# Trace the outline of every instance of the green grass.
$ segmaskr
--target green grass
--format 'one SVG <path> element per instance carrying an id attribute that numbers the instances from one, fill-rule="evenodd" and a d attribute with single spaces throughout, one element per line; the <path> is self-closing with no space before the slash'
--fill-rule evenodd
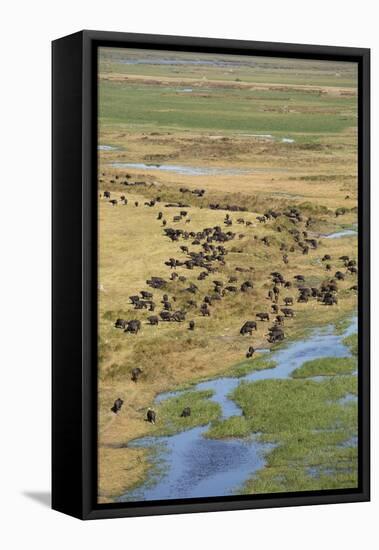
<path id="1" fill-rule="evenodd" d="M 359 334 L 355 333 L 343 339 L 343 342 L 350 350 L 353 355 L 356 356 L 358 355 L 358 335 Z"/>
<path id="2" fill-rule="evenodd" d="M 209 399 L 214 394 L 211 390 L 205 391 L 189 391 L 172 398 L 165 400 L 157 409 L 157 433 L 154 435 L 169 435 L 198 426 L 205 425 L 219 417 L 221 409 L 219 405 Z M 191 416 L 182 418 L 180 415 L 185 407 L 190 407 L 191 411 Z"/>
<path id="3" fill-rule="evenodd" d="M 283 116 L 282 108 L 291 98 L 297 105 L 307 107 L 311 102 L 310 95 L 303 92 L 267 92 L 267 98 L 254 100 L 254 95 L 235 90 L 213 89 L 199 99 L 198 95 L 173 93 L 172 88 L 162 86 L 100 81 L 99 88 L 99 115 L 102 124 L 138 126 L 144 126 L 162 129 L 164 128 L 202 130 L 274 133 L 278 135 L 289 135 L 297 133 L 320 134 L 340 132 L 356 123 L 354 98 L 329 98 L 322 101 L 323 109 L 319 109 L 306 118 L 303 112 L 296 112 Z M 270 100 L 270 112 L 263 107 L 270 99 L 270 94 L 277 94 L 275 110 Z M 337 111 L 332 117 L 328 109 L 335 108 Z"/>
<path id="4" fill-rule="evenodd" d="M 259 471 L 245 486 L 244 493 L 258 493 L 351 487 L 357 486 L 357 450 L 345 443 L 356 433 L 357 421 L 357 402 L 342 403 L 338 401 L 348 394 L 357 395 L 357 381 L 355 376 L 343 376 L 319 382 L 299 379 L 266 380 L 250 383 L 243 383 L 233 392 L 232 397 L 243 410 L 243 416 L 213 422 L 206 436 L 211 438 L 244 437 L 256 434 L 262 442 L 269 442 L 275 444 L 275 448 L 268 453 L 266 467 Z"/>
<path id="5" fill-rule="evenodd" d="M 275 361 L 269 359 L 263 355 L 260 355 L 243 361 L 235 365 L 226 371 L 225 375 L 229 376 L 238 377 L 242 377 L 252 372 L 275 368 L 277 364 Z"/>
<path id="6" fill-rule="evenodd" d="M 357 448 L 343 445 L 354 432 L 340 431 L 313 433 L 307 432 L 282 436 L 281 444 L 268 454 L 266 467 L 258 472 L 243 488 L 242 493 L 252 494 L 336 489 L 357 487 Z"/>
<path id="7" fill-rule="evenodd" d="M 341 358 L 337 357 L 327 357 L 305 362 L 302 366 L 293 371 L 292 376 L 294 378 L 307 378 L 317 376 L 332 376 L 344 374 L 351 374 L 357 369 L 357 363 L 355 358 L 345 357 Z"/>
<path id="8" fill-rule="evenodd" d="M 224 420 L 217 420 L 213 422 L 211 426 L 206 433 L 205 437 L 214 439 L 235 438 L 239 438 L 248 437 L 252 433 L 251 429 L 251 425 L 244 416 L 233 416 Z"/>
<path id="9" fill-rule="evenodd" d="M 233 398 L 242 409 L 254 432 L 272 433 L 304 431 L 309 429 L 329 429 L 335 427 L 336 417 L 340 415 L 341 422 L 346 412 L 340 405 L 333 403 L 348 393 L 356 394 L 356 377 L 342 377 L 320 382 L 305 380 L 264 380 L 251 383 L 243 383 L 234 391 Z"/>

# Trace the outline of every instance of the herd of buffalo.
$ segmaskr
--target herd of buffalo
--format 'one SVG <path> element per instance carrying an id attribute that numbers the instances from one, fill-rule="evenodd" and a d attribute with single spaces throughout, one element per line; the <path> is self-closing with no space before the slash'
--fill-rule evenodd
<path id="1" fill-rule="evenodd" d="M 156 218 L 161 224 L 164 237 L 178 244 L 179 256 L 171 257 L 164 262 L 170 273 L 167 278 L 153 276 L 146 280 L 146 284 L 151 290 L 141 290 L 130 298 L 130 304 L 136 310 L 146 310 L 146 324 L 155 327 L 161 323 L 184 323 L 188 316 L 193 317 L 197 312 L 201 317 L 212 318 L 213 305 L 229 296 L 233 297 L 240 293 L 247 293 L 254 288 L 254 268 L 238 266 L 234 267 L 235 275 L 229 275 L 226 279 L 214 278 L 214 274 L 222 272 L 227 263 L 228 250 L 225 243 L 237 240 L 237 233 L 231 229 L 234 223 L 247 227 L 253 223 L 241 217 L 233 220 L 230 213 L 226 212 L 223 222 L 223 226 L 204 227 L 200 232 L 174 227 L 179 222 L 191 223 L 188 213 L 189 204 L 177 203 L 165 203 L 164 208 L 176 207 L 180 209 L 178 214 L 172 217 L 173 226 L 167 227 L 168 217 L 160 210 Z M 245 336 L 257 331 L 258 323 L 271 322 L 266 334 L 267 341 L 271 344 L 283 341 L 285 337 L 284 327 L 287 320 L 295 317 L 294 302 L 306 304 L 314 300 L 326 306 L 332 306 L 338 303 L 338 282 L 357 274 L 357 262 L 346 255 L 334 258 L 327 253 L 319 260 L 328 274 L 332 269 L 332 262 L 340 267 L 332 277 L 328 278 L 318 286 L 308 286 L 304 275 L 298 274 L 289 279 L 280 271 L 268 272 L 267 310 L 255 314 L 255 319 L 243 320 L 238 334 Z M 315 220 L 301 212 L 299 208 L 292 207 L 281 212 L 270 209 L 256 218 L 260 225 L 283 218 L 287 223 L 274 224 L 277 234 L 287 234 L 289 239 L 279 242 L 271 236 L 253 237 L 257 244 L 267 247 L 274 245 L 279 246 L 284 268 L 289 262 L 290 254 L 297 252 L 305 255 L 319 247 L 318 240 L 309 233 Z M 114 327 L 135 335 L 143 328 L 140 319 L 115 319 Z M 114 200 L 110 191 L 104 191 L 102 197 L 115 207 L 120 203 L 127 205 L 129 200 L 123 195 Z M 182 283 L 180 307 L 177 306 L 177 296 L 168 294 L 173 281 Z M 228 210 L 232 212 L 242 212 L 246 209 L 233 206 L 221 207 L 217 204 L 210 204 L 209 208 L 216 210 Z M 202 281 L 208 278 L 212 278 L 207 294 L 202 293 L 195 281 Z M 142 373 L 140 367 L 132 368 L 131 378 L 136 384 Z M 181 192 L 203 196 L 205 190 L 181 188 Z M 149 408 L 146 417 L 147 422 L 155 423 L 157 413 Z M 119 397 L 110 410 L 117 414 L 122 406 L 123 402 Z M 175 272 L 178 267 L 190 272 L 192 280 Z M 161 201 L 158 197 L 143 204 L 147 207 L 154 206 Z M 196 328 L 195 319 L 189 319 L 187 329 L 193 332 Z M 245 357 L 251 358 L 255 352 L 254 346 L 249 346 Z M 189 417 L 192 411 L 187 406 L 181 413 L 182 417 Z M 296 296 L 288 296 L 288 289 L 295 290 Z M 356 292 L 358 285 L 354 284 L 349 289 Z M 158 295 L 155 290 L 164 291 L 163 295 Z M 246 235 L 239 233 L 238 241 Z M 133 206 L 138 207 L 139 203 L 135 201 Z M 191 250 L 191 246 L 197 246 L 196 250 Z"/>

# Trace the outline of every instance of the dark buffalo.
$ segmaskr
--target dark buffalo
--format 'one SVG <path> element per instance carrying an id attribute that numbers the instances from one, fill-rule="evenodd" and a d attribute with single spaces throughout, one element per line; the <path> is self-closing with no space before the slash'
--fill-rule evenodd
<path id="1" fill-rule="evenodd" d="M 243 292 L 249 291 L 248 290 L 253 288 L 253 283 L 249 281 L 245 281 L 241 286 L 240 289 Z"/>
<path id="2" fill-rule="evenodd" d="M 225 287 L 225 291 L 232 292 L 234 293 L 238 291 L 237 287 L 233 286 L 229 286 L 231 285 Z"/>
<path id="3" fill-rule="evenodd" d="M 200 311 L 203 316 L 209 316 L 211 315 L 210 311 L 208 307 L 205 303 L 203 303 L 200 308 Z"/>
<path id="4" fill-rule="evenodd" d="M 178 310 L 180 311 L 176 311 L 171 315 L 171 319 L 172 321 L 181 322 L 185 320 L 185 316 L 186 314 L 182 311 Z"/>
<path id="5" fill-rule="evenodd" d="M 140 377 L 143 371 L 138 367 L 134 368 L 133 368 L 131 372 L 131 380 L 136 383 Z"/>
<path id="6" fill-rule="evenodd" d="M 343 207 L 342 207 L 335 209 L 335 216 L 338 217 L 342 215 L 346 214 L 347 210 L 348 212 L 347 208 Z"/>
<path id="7" fill-rule="evenodd" d="M 145 291 L 140 291 L 140 293 L 142 297 L 143 298 L 149 300 L 147 299 L 151 299 L 153 298 L 153 294 L 151 292 Z"/>
<path id="8" fill-rule="evenodd" d="M 329 292 L 325 294 L 322 300 L 322 303 L 325 305 L 330 305 L 330 306 L 339 304 L 338 303 L 338 300 L 336 296 L 333 293 Z"/>
<path id="9" fill-rule="evenodd" d="M 246 358 L 251 358 L 253 355 L 255 351 L 255 350 L 251 345 L 248 349 L 247 353 L 246 354 Z"/>
<path id="10" fill-rule="evenodd" d="M 111 411 L 116 414 L 120 411 L 123 404 L 123 400 L 119 398 L 117 399 L 116 399 L 112 407 L 111 406 Z"/>
<path id="11" fill-rule="evenodd" d="M 128 321 L 127 327 L 125 328 L 124 332 L 130 332 L 134 334 L 137 334 L 139 331 L 141 327 L 141 322 L 138 320 L 130 320 L 132 321 Z"/>
<path id="12" fill-rule="evenodd" d="M 168 311 L 161 311 L 159 315 L 163 321 L 170 321 L 171 319 L 171 313 Z"/>
<path id="13" fill-rule="evenodd" d="M 284 340 L 284 333 L 282 329 L 278 326 L 277 325 L 269 329 L 268 342 L 270 343 L 274 343 L 279 342 Z"/>
<path id="14" fill-rule="evenodd" d="M 150 408 L 148 408 L 147 413 L 146 420 L 151 423 L 154 424 L 155 424 L 156 420 L 156 415 L 155 411 Z"/>
<path id="15" fill-rule="evenodd" d="M 134 308 L 138 310 L 144 309 L 148 309 L 149 304 L 150 302 L 142 300 L 140 300 L 134 304 Z"/>
<path id="16" fill-rule="evenodd" d="M 159 277 L 151 277 L 151 279 L 146 281 L 146 285 L 147 283 L 150 287 L 158 289 L 162 289 L 166 287 L 167 283 L 163 278 Z"/>
<path id="17" fill-rule="evenodd" d="M 125 329 L 127 325 L 127 321 L 119 318 L 119 319 L 116 320 L 115 324 L 115 328 L 118 328 Z"/>
<path id="18" fill-rule="evenodd" d="M 159 321 L 159 320 L 158 316 L 150 316 L 146 319 L 148 320 L 150 325 L 158 325 Z"/>
<path id="19" fill-rule="evenodd" d="M 246 321 L 242 327 L 241 326 L 240 333 L 242 335 L 248 334 L 252 335 L 252 330 L 257 330 L 257 323 L 254 321 Z"/>
<path id="20" fill-rule="evenodd" d="M 183 417 L 189 417 L 191 415 L 191 411 L 190 407 L 185 407 L 182 412 L 180 416 Z"/>
<path id="21" fill-rule="evenodd" d="M 193 331 L 195 328 L 195 321 L 191 320 L 189 323 L 189 330 Z"/>
<path id="22" fill-rule="evenodd" d="M 294 317 L 294 311 L 290 308 L 282 308 L 281 310 L 285 317 Z"/>
<path id="23" fill-rule="evenodd" d="M 313 249 L 317 249 L 318 245 L 318 243 L 316 239 L 306 239 L 306 241 Z"/>
<path id="24" fill-rule="evenodd" d="M 258 318 L 262 321 L 266 320 L 269 321 L 269 314 L 267 313 L 257 313 L 256 316 Z"/>

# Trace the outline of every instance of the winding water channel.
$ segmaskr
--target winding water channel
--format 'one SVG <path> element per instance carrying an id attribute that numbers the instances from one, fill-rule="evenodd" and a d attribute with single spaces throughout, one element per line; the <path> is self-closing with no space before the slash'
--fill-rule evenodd
<path id="1" fill-rule="evenodd" d="M 286 171 L 286 169 L 250 168 L 233 168 L 211 167 L 205 167 L 182 165 L 134 163 L 126 162 L 113 162 L 109 164 L 114 168 L 128 168 L 141 169 L 149 171 L 154 170 L 166 172 L 173 172 L 185 176 L 205 176 L 228 175 L 234 175 L 254 173 L 277 172 L 281 172 Z"/>
<path id="2" fill-rule="evenodd" d="M 244 482 L 265 465 L 265 454 L 271 449 L 272 445 L 260 442 L 256 436 L 246 439 L 211 440 L 202 436 L 209 430 L 209 425 L 196 427 L 169 437 L 146 437 L 131 442 L 128 446 L 151 448 L 155 451 L 154 460 L 157 468 L 145 484 L 120 497 L 119 501 L 131 501 L 205 497 L 235 494 L 243 486 Z M 351 352 L 342 342 L 345 337 L 357 331 L 357 319 L 355 316 L 343 334 L 336 334 L 333 324 L 314 331 L 305 339 L 292 342 L 268 354 L 269 359 L 278 363 L 275 368 L 250 373 L 241 378 L 229 377 L 222 377 L 199 383 L 193 387 L 193 391 L 210 390 L 214 392 L 211 399 L 220 405 L 222 418 L 242 415 L 242 410 L 227 396 L 243 381 L 254 381 L 266 379 L 281 379 L 288 378 L 292 372 L 306 361 L 324 357 L 351 357 Z M 156 404 L 181 394 L 181 392 L 168 392 L 157 395 Z"/>

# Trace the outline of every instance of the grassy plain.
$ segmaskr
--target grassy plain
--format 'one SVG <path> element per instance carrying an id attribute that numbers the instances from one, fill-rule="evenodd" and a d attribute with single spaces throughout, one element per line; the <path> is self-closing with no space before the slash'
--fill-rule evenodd
<path id="1" fill-rule="evenodd" d="M 295 378 L 306 378 L 320 376 L 335 376 L 347 374 L 351 374 L 357 369 L 357 363 L 355 358 L 335 357 L 328 358 L 323 358 L 317 359 L 303 363 L 303 365 L 294 371 L 291 375 Z"/>
<path id="2" fill-rule="evenodd" d="M 314 221 L 310 231 L 318 236 L 352 226 L 357 220 L 357 123 L 356 73 L 353 65 L 312 63 L 312 68 L 300 61 L 267 60 L 234 68 L 190 65 L 124 64 L 119 50 L 104 50 L 101 57 L 99 83 L 99 143 L 116 148 L 99 152 L 99 194 L 107 190 L 117 199 L 126 194 L 129 204 L 112 207 L 103 197 L 99 199 L 99 501 L 107 502 L 142 480 L 149 468 L 148 454 L 142 449 L 126 447 L 130 439 L 184 428 L 189 423 L 213 420 L 216 430 L 218 410 L 207 397 L 188 392 L 185 398 L 156 407 L 158 421 L 154 427 L 143 420 L 157 393 L 228 372 L 235 375 L 262 367 L 267 358 L 244 359 L 248 346 L 267 347 L 267 323 L 260 321 L 252 337 L 238 334 L 243 321 L 254 318 L 257 312 L 271 310 L 267 294 L 271 285 L 270 272 L 278 270 L 290 281 L 298 273 L 304 274 L 307 286 L 316 286 L 344 267 L 338 258 L 345 254 L 356 259 L 356 238 L 320 239 L 319 248 L 304 255 L 297 249 L 289 255 L 289 264 L 283 265 L 281 243 L 289 247 L 293 241 L 288 231 L 293 226 L 283 217 L 260 225 L 255 217 L 269 208 L 284 209 L 294 205 Z M 202 281 L 196 280 L 201 270 L 175 269 L 178 274 L 187 277 L 186 283 L 170 282 L 166 290 L 153 290 L 155 303 L 159 304 L 164 293 L 176 298 L 175 309 L 187 309 L 187 322 L 147 325 L 147 312 L 134 310 L 128 297 L 150 289 L 145 283 L 152 275 L 168 279 L 171 271 L 164 263 L 169 257 L 187 258 L 178 245 L 188 244 L 191 250 L 200 251 L 201 246 L 171 241 L 165 235 L 157 214 L 162 210 L 168 226 L 193 231 L 224 224 L 225 211 L 209 209 L 209 203 L 244 205 L 249 211 L 231 214 L 235 239 L 225 244 L 228 252 L 226 265 Z M 284 324 L 287 339 L 296 338 L 315 327 L 345 319 L 356 307 L 355 276 L 350 274 L 339 285 L 338 306 L 327 307 L 312 299 L 308 304 L 296 304 L 296 286 L 281 294 L 295 299 L 295 317 Z M 211 318 L 202 318 L 198 308 L 188 308 L 186 287 L 193 281 L 199 289 L 194 301 L 199 302 L 211 291 L 213 278 L 227 282 L 230 276 L 238 276 L 237 286 L 250 279 L 255 287 L 248 293 L 232 294 L 211 306 Z M 234 169 L 234 175 L 187 176 L 176 172 L 113 166 L 115 162 Z M 323 384 L 316 390 L 310 381 L 297 380 L 302 403 L 309 394 L 318 406 L 327 393 Z M 142 320 L 142 329 L 136 336 L 113 328 L 117 318 Z M 183 208 L 165 208 L 166 201 L 186 203 L 190 223 L 171 221 Z M 228 419 L 234 434 L 248 435 L 251 426 L 243 419 Z M 283 395 L 284 385 L 259 384 L 263 394 Z M 179 418 L 179 410 L 190 403 L 198 412 L 191 420 Z M 117 417 L 109 410 L 117 396 L 125 401 Z M 137 365 L 144 371 L 137 384 L 130 380 L 130 371 Z M 332 255 L 332 272 L 327 274 L 321 258 L 325 254 Z M 205 189 L 202 199 L 180 188 Z M 126 181 L 145 181 L 145 186 L 125 186 Z M 147 200 L 161 197 L 154 207 L 143 206 Z M 346 207 L 345 215 L 335 218 L 335 208 Z M 187 330 L 190 318 L 196 321 L 195 332 Z M 235 267 L 252 268 L 248 273 L 237 272 Z M 270 238 L 270 247 L 264 246 L 261 237 Z M 239 216 L 252 225 L 236 224 Z M 332 387 L 335 396 L 343 391 Z M 142 54 L 130 52 L 133 59 Z"/>

